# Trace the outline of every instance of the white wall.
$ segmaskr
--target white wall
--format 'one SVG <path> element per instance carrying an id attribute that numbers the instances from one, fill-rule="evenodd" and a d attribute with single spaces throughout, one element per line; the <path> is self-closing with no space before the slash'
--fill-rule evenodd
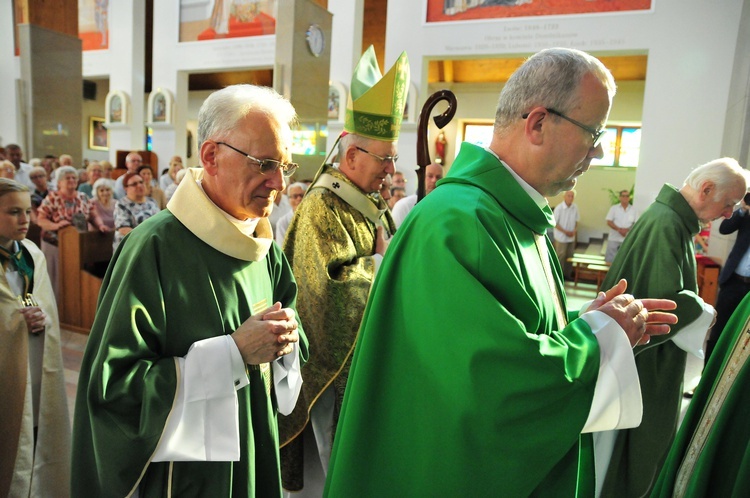
<path id="1" fill-rule="evenodd" d="M 701 0 L 654 0 L 654 11 L 531 18 L 515 18 L 481 21 L 424 24 L 424 2 L 406 2 L 391 0 L 389 4 L 386 43 L 386 64 L 391 64 L 403 49 L 409 54 L 412 79 L 420 89 L 420 107 L 427 94 L 427 63 L 431 58 L 502 57 L 527 56 L 541 49 L 556 46 L 578 48 L 599 56 L 612 55 L 648 54 L 648 63 L 642 110 L 643 135 L 640 164 L 635 177 L 636 207 L 643 210 L 652 202 L 662 185 L 667 182 L 679 185 L 694 166 L 723 155 L 739 156 L 739 150 L 727 150 L 723 145 L 729 102 L 729 95 L 736 55 L 743 0 L 708 2 Z M 407 148 L 410 131 L 402 131 L 399 152 L 405 163 L 416 162 L 416 149 Z M 635 117 L 637 107 L 617 102 L 611 114 L 632 111 Z M 597 175 L 591 172 L 579 182 L 598 180 Z M 488 99 L 486 105 L 494 107 L 495 95 L 492 102 Z M 596 186 L 592 186 L 591 193 L 597 192 Z"/>

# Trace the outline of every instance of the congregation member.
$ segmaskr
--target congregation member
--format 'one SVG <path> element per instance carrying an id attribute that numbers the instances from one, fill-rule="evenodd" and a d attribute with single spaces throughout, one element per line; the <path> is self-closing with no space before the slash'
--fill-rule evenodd
<path id="1" fill-rule="evenodd" d="M 750 332 L 750 295 L 746 295 L 736 308 L 727 323 L 705 368 L 658 479 L 650 496 L 656 498 L 689 497 L 693 498 L 742 497 L 750 496 L 750 462 L 747 457 L 750 440 L 750 429 L 747 423 L 747 415 L 750 411 L 750 391 L 748 387 L 750 371 L 748 367 L 748 340 Z"/>
<path id="2" fill-rule="evenodd" d="M 143 162 L 140 154 L 136 152 L 131 152 L 127 154 L 125 161 L 126 171 L 136 173 Z M 114 189 L 115 199 L 119 199 L 125 196 L 126 192 L 123 183 L 123 179 L 124 175 L 120 175 L 115 181 L 115 191 Z"/>
<path id="3" fill-rule="evenodd" d="M 150 165 L 144 164 L 138 168 L 137 172 L 144 182 L 145 192 L 146 196 L 152 199 L 160 209 L 165 209 L 167 202 L 164 191 L 159 188 L 154 178 L 153 171 Z"/>
<path id="4" fill-rule="evenodd" d="M 397 157 L 397 144 L 409 81 L 409 68 L 406 54 L 402 53 L 388 72 L 382 78 L 372 45 L 359 60 L 351 82 L 351 97 L 347 106 L 343 134 L 337 139 L 338 163 L 323 165 L 294 215 L 284 243 L 284 249 L 300 287 L 298 306 L 314 354 L 306 367 L 300 399 L 293 413 L 279 420 L 282 447 L 282 477 L 285 489 L 292 491 L 303 489 L 305 479 L 313 475 L 315 482 L 322 482 L 326 473 L 340 405 L 344 395 L 352 353 L 376 268 L 386 251 L 389 237 L 396 230 L 385 202 L 378 194 L 387 175 L 393 175 Z M 387 126 L 370 126 L 375 118 L 388 122 Z M 315 449 L 305 458 L 305 445 L 311 442 Z"/>
<path id="5" fill-rule="evenodd" d="M 392 211 L 393 218 L 397 229 L 401 226 L 409 212 L 413 209 L 417 202 L 417 194 L 415 193 L 402 199 L 395 204 Z M 443 168 L 440 164 L 433 163 L 425 167 L 425 196 L 431 193 L 436 188 L 436 183 L 444 177 Z"/>
<path id="6" fill-rule="evenodd" d="M 287 260 L 272 238 L 268 217 L 275 197 L 298 166 L 291 161 L 292 126 L 297 121 L 293 105 L 271 89 L 249 85 L 232 85 L 209 95 L 198 114 L 198 148 L 202 168 L 190 169 L 166 209 L 153 216 L 126 237 L 116 251 L 103 282 L 98 309 L 81 366 L 74 419 L 72 497 L 109 496 L 161 496 L 168 491 L 174 496 L 247 497 L 281 497 L 277 412 L 290 413 L 299 392 L 301 362 L 308 358 L 307 343 L 295 310 L 297 287 Z"/>
<path id="7" fill-rule="evenodd" d="M 86 195 L 88 199 L 93 199 L 95 197 L 93 187 L 97 180 L 103 177 L 103 170 L 100 164 L 96 161 L 91 161 L 86 168 L 87 176 L 86 182 L 79 185 L 78 190 Z"/>
<path id="8" fill-rule="evenodd" d="M 392 240 L 370 295 L 351 370 L 325 490 L 330 497 L 357 496 L 426 496 L 592 496 L 594 477 L 591 432 L 639 425 L 641 406 L 632 347 L 668 330 L 675 317 L 658 309 L 674 307 L 672 301 L 638 300 L 624 293 L 625 281 L 600 294 L 581 316 L 565 312 L 566 299 L 560 267 L 546 232 L 555 225 L 545 198 L 573 188 L 594 157 L 602 157 L 600 141 L 616 88 L 611 74 L 596 58 L 574 49 L 547 49 L 529 58 L 510 78 L 499 95 L 493 136 L 488 149 L 464 142 L 447 176 L 432 193 L 419 202 Z"/>
<path id="9" fill-rule="evenodd" d="M 283 247 L 283 243 L 286 233 L 295 211 L 301 202 L 308 187 L 307 183 L 299 182 L 295 182 L 287 187 L 289 201 L 292 211 L 289 212 L 277 222 L 276 228 L 274 232 L 274 237 L 279 246 Z"/>
<path id="10" fill-rule="evenodd" d="M 107 178 L 100 178 L 94 183 L 93 187 L 94 197 L 92 201 L 92 206 L 105 226 L 111 231 L 115 230 L 114 215 L 115 201 L 113 195 L 114 181 Z"/>
<path id="11" fill-rule="evenodd" d="M 57 184 L 57 190 L 49 192 L 37 210 L 37 223 L 43 231 L 42 235 L 41 248 L 47 260 L 47 269 L 55 294 L 56 300 L 60 301 L 59 277 L 59 262 L 58 231 L 72 224 L 75 217 L 81 217 L 84 224 L 88 222 L 98 231 L 105 232 L 110 231 L 98 215 L 92 208 L 89 199 L 81 192 L 77 192 L 78 178 L 76 170 L 71 166 L 62 166 L 56 170 Z"/>
<path id="12" fill-rule="evenodd" d="M 0 161 L 0 177 L 5 178 L 10 180 L 14 180 L 16 176 L 16 171 L 15 166 L 11 162 L 7 160 L 2 160 L 4 161 Z"/>
<path id="13" fill-rule="evenodd" d="M 177 183 L 175 178 L 177 173 L 184 168 L 181 156 L 174 155 L 170 160 L 169 165 L 168 171 L 163 174 L 159 177 L 159 187 L 162 191 L 166 192 L 169 186 Z"/>
<path id="14" fill-rule="evenodd" d="M 407 181 L 404 176 L 403 172 L 396 170 L 392 175 L 392 187 L 397 187 L 405 189 Z"/>
<path id="15" fill-rule="evenodd" d="M 45 168 L 41 166 L 37 166 L 32 168 L 30 172 L 30 178 L 34 186 L 33 190 L 31 192 L 32 216 L 32 223 L 37 224 L 37 211 L 42 202 L 49 192 L 49 188 L 47 178 L 47 174 Z"/>
<path id="16" fill-rule="evenodd" d="M 719 226 L 719 232 L 724 235 L 737 234 L 735 241 L 719 276 L 719 291 L 716 304 L 717 319 L 711 330 L 706 346 L 706 362 L 707 362 L 729 318 L 742 300 L 750 291 L 750 193 L 747 193 L 730 218 L 723 220 Z"/>
<path id="17" fill-rule="evenodd" d="M 621 190 L 618 195 L 619 203 L 612 206 L 607 213 L 605 220 L 610 229 L 607 241 L 607 246 L 605 254 L 605 261 L 610 263 L 614 260 L 615 256 L 626 236 L 638 217 L 637 210 L 632 206 L 630 192 L 627 190 Z"/>
<path id="18" fill-rule="evenodd" d="M 390 190 L 390 199 L 387 201 L 389 209 L 392 210 L 396 203 L 402 199 L 406 196 L 404 187 L 398 187 L 392 186 Z"/>
<path id="19" fill-rule="evenodd" d="M 563 201 L 554 209 L 553 213 L 555 224 L 553 235 L 553 243 L 557 257 L 563 270 L 563 277 L 569 279 L 573 277 L 573 270 L 572 263 L 567 260 L 573 257 L 576 244 L 577 225 L 580 220 L 580 216 L 577 205 L 573 203 L 576 195 L 575 190 L 570 190 L 565 192 Z"/>
<path id="20" fill-rule="evenodd" d="M 597 474 L 602 496 L 641 497 L 649 494 L 658 476 L 676 431 L 683 395 L 683 384 L 687 355 L 692 354 L 703 360 L 703 342 L 715 316 L 714 308 L 699 296 L 696 261 L 693 240 L 700 227 L 720 217 L 731 217 L 733 208 L 747 192 L 745 174 L 735 159 L 721 158 L 697 167 L 689 174 L 680 188 L 667 184 L 663 185 L 655 201 L 636 222 L 622 244 L 603 283 L 605 288 L 623 278 L 628 281 L 628 292 L 638 298 L 648 296 L 672 300 L 678 304 L 675 313 L 679 320 L 669 333 L 635 349 L 636 364 L 641 382 L 643 405 L 643 422 L 637 427 L 615 433 L 602 433 L 597 438 Z"/>
<path id="21" fill-rule="evenodd" d="M 70 430 L 57 307 L 43 254 L 35 244 L 26 239 L 31 216 L 31 200 L 28 187 L 12 180 L 0 179 L 0 332 L 0 364 L 2 368 L 0 379 L 3 406 L 0 417 L 0 497 L 66 497 L 70 466 Z"/>
<path id="22" fill-rule="evenodd" d="M 165 198 L 168 203 L 169 201 L 176 191 L 180 182 L 181 182 L 184 177 L 186 173 L 186 169 L 181 169 L 183 170 L 178 171 L 175 177 L 175 183 L 169 185 L 165 191 Z"/>
<path id="23" fill-rule="evenodd" d="M 100 161 L 99 163 L 102 168 L 102 177 L 107 179 L 111 179 L 113 169 L 113 165 L 107 160 L 103 160 L 105 161 Z"/>
<path id="24" fill-rule="evenodd" d="M 15 169 L 14 179 L 32 189 L 34 186 L 29 177 L 31 166 L 23 161 L 23 152 L 20 146 L 16 144 L 9 144 L 5 146 L 5 151 L 6 159 L 12 163 Z"/>
<path id="25" fill-rule="evenodd" d="M 123 177 L 123 184 L 126 190 L 126 195 L 116 201 L 114 211 L 114 225 L 115 231 L 113 241 L 113 252 L 117 249 L 123 238 L 135 228 L 149 218 L 158 213 L 161 210 L 154 200 L 146 195 L 146 186 L 143 177 L 138 173 L 127 172 Z"/>

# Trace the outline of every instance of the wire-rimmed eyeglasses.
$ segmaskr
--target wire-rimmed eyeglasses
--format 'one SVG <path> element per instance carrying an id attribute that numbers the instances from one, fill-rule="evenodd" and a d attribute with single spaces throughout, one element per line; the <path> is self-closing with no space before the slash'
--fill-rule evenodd
<path id="1" fill-rule="evenodd" d="M 359 150 L 377 159 L 382 163 L 387 162 L 391 162 L 395 166 L 396 162 L 398 161 L 399 157 L 398 155 L 392 156 L 380 156 L 358 146 L 355 146 L 357 150 Z"/>
<path id="2" fill-rule="evenodd" d="M 606 132 L 606 128 L 599 130 L 590 127 L 574 119 L 567 116 L 562 113 L 551 108 L 546 108 L 547 112 L 562 118 L 577 126 L 582 129 L 591 134 L 593 140 L 591 148 L 596 148 L 598 145 L 601 138 L 604 134 Z M 522 116 L 523 119 L 527 119 L 530 113 L 524 113 Z"/>
<path id="3" fill-rule="evenodd" d="M 286 178 L 291 177 L 298 168 L 298 164 L 294 163 L 285 163 L 272 159 L 258 159 L 235 147 L 225 142 L 217 141 L 216 143 L 227 147 L 241 154 L 252 161 L 258 164 L 261 174 L 273 173 L 279 169 L 282 171 L 282 175 Z"/>

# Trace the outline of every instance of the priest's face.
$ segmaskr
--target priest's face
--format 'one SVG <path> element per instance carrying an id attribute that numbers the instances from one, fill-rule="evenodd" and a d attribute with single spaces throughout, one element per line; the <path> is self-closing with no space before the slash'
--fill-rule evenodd
<path id="1" fill-rule="evenodd" d="M 25 238 L 28 230 L 31 213 L 31 207 L 30 194 L 27 192 L 10 192 L 0 196 L 0 245 L 9 249 L 12 241 L 17 240 L 21 240 Z"/>
<path id="2" fill-rule="evenodd" d="M 713 191 L 699 197 L 698 206 L 695 210 L 698 217 L 701 223 L 706 224 L 723 216 L 727 218 L 731 217 L 735 207 L 742 199 L 745 193 L 745 190 L 742 185 L 728 187 L 723 190 L 716 190 L 715 185 Z"/>
<path id="3" fill-rule="evenodd" d="M 273 208 L 275 199 L 285 187 L 285 181 L 280 168 L 273 172 L 261 173 L 259 164 L 246 156 L 249 155 L 259 160 L 271 159 L 285 163 L 292 161 L 290 149 L 291 133 L 288 126 L 279 124 L 274 118 L 258 112 L 252 112 L 238 122 L 232 132 L 225 136 L 206 140 L 201 148 L 201 156 L 206 174 L 203 185 L 206 192 L 213 202 L 223 210 L 238 219 L 260 218 L 269 216 Z"/>
<path id="4" fill-rule="evenodd" d="M 443 169 L 441 165 L 435 164 L 431 164 L 426 167 L 425 172 L 425 195 L 429 194 L 435 189 L 437 181 L 443 178 Z"/>
<path id="5" fill-rule="evenodd" d="M 601 143 L 593 147 L 593 137 L 591 133 L 567 120 L 554 115 L 548 112 L 545 118 L 547 129 L 544 138 L 550 145 L 546 147 L 548 158 L 541 171 L 542 177 L 538 190 L 545 196 L 553 196 L 575 187 L 578 178 L 589 169 L 591 159 L 604 157 Z M 611 104 L 608 93 L 604 85 L 593 76 L 589 74 L 583 78 L 578 90 L 579 94 L 578 105 L 564 114 L 594 130 L 600 130 L 606 122 Z"/>
<path id="6" fill-rule="evenodd" d="M 395 163 L 393 159 L 397 154 L 396 143 L 377 140 L 369 140 L 366 146 L 359 147 L 352 145 L 349 149 L 348 154 L 352 154 L 350 161 L 351 168 L 347 170 L 347 177 L 367 194 L 380 191 L 387 175 L 392 175 L 395 171 Z"/>

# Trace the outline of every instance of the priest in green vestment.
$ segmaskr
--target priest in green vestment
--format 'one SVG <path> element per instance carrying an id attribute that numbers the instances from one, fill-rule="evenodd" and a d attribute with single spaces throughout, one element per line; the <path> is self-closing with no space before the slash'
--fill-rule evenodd
<path id="1" fill-rule="evenodd" d="M 643 423 L 636 428 L 597 436 L 597 473 L 605 479 L 600 480 L 602 496 L 639 497 L 647 495 L 655 483 L 676 431 L 682 397 L 684 372 L 688 352 L 703 359 L 702 346 L 715 314 L 712 306 L 699 297 L 693 239 L 703 225 L 721 216 L 731 216 L 733 208 L 745 194 L 745 177 L 735 159 L 723 158 L 712 161 L 693 170 L 680 189 L 668 184 L 663 186 L 655 201 L 642 215 L 625 238 L 603 283 L 605 288 L 623 278 L 628 281 L 628 292 L 637 297 L 651 296 L 677 301 L 676 315 L 680 318 L 669 334 L 655 339 L 649 344 L 635 349 L 644 407 Z M 616 436 L 613 443 L 607 441 Z"/>
<path id="2" fill-rule="evenodd" d="M 566 311 L 561 269 L 546 231 L 554 226 L 552 211 L 544 198 L 572 188 L 592 159 L 603 154 L 599 141 L 616 87 L 610 73 L 596 58 L 572 49 L 549 49 L 532 56 L 514 73 L 500 94 L 492 143 L 485 149 L 465 142 L 445 179 L 411 211 L 392 240 L 374 284 L 362 324 L 337 431 L 325 492 L 328 497 L 433 496 L 591 496 L 595 485 L 590 431 L 634 426 L 640 422 L 640 395 L 631 346 L 669 328 L 654 322 L 674 319 L 671 315 L 647 310 L 674 303 L 636 300 L 623 294 L 624 282 L 598 297 L 581 317 Z"/>
<path id="3" fill-rule="evenodd" d="M 660 498 L 677 497 L 703 498 L 724 497 L 733 497 L 737 498 L 750 496 L 750 390 L 747 385 L 750 380 L 750 295 L 747 295 L 731 316 L 703 372 L 701 379 L 660 474 L 651 496 Z"/>
<path id="4" fill-rule="evenodd" d="M 295 317 L 296 284 L 285 256 L 274 242 L 267 217 L 296 165 L 290 162 L 291 125 L 296 119 L 292 105 L 271 89 L 246 85 L 234 85 L 211 94 L 200 108 L 198 129 L 201 169 L 190 169 L 165 210 L 134 229 L 118 247 L 104 279 L 96 316 L 81 367 L 74 420 L 72 496 L 81 497 L 99 496 L 260 497 L 281 496 L 277 412 L 290 413 L 301 388 L 300 363 L 308 358 L 306 339 Z"/>
<path id="5" fill-rule="evenodd" d="M 336 423 L 348 376 L 348 371 L 361 320 L 376 270 L 395 227 L 385 200 L 378 194 L 387 175 L 393 174 L 397 158 L 397 143 L 409 80 L 409 68 L 406 53 L 402 54 L 382 78 L 372 45 L 360 59 L 353 76 L 343 135 L 337 140 L 338 161 L 332 165 L 324 163 L 296 211 L 286 235 L 284 249 L 299 284 L 298 306 L 314 355 L 305 367 L 305 382 L 294 413 L 279 419 L 282 449 L 282 477 L 285 489 L 296 491 L 304 487 L 304 476 L 322 486 L 329 459 Z M 304 444 L 306 432 L 308 441 L 314 441 L 316 458 L 305 458 Z"/>

